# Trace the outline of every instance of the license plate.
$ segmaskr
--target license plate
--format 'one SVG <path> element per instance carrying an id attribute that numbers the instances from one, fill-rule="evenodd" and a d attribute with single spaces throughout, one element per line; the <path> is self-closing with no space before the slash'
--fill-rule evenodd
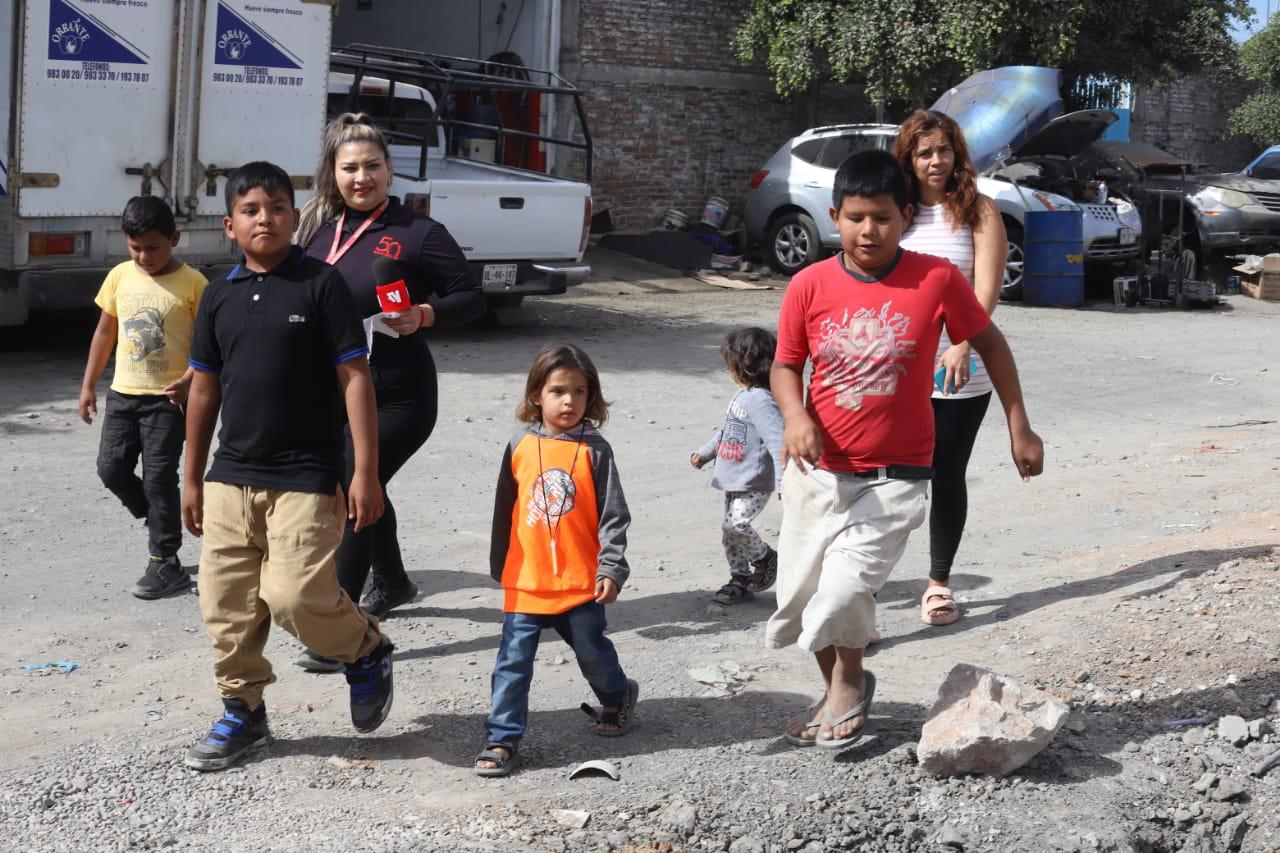
<path id="1" fill-rule="evenodd" d="M 1134 229 L 1126 227 L 1119 229 L 1118 240 L 1119 244 L 1124 245 L 1132 245 L 1136 240 L 1136 233 Z"/>
<path id="2" fill-rule="evenodd" d="M 511 286 L 516 284 L 517 278 L 517 264 L 487 264 L 483 266 L 482 287 L 499 286 Z"/>

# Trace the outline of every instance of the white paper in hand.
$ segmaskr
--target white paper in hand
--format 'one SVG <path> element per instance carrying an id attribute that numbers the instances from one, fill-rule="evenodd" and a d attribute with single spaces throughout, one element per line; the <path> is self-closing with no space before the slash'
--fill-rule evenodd
<path id="1" fill-rule="evenodd" d="M 363 320 L 363 325 L 366 337 L 366 346 L 372 352 L 373 340 L 373 333 L 376 331 L 397 339 L 400 335 L 386 323 L 387 313 L 378 313 Z"/>

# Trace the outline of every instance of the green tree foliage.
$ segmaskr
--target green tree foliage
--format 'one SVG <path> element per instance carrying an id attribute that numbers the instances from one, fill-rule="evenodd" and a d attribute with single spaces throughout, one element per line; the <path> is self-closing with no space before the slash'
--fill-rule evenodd
<path id="1" fill-rule="evenodd" d="M 1240 49 L 1239 62 L 1241 73 L 1247 78 L 1259 84 L 1259 89 L 1233 111 L 1230 118 L 1230 129 L 1233 133 L 1247 135 L 1260 145 L 1272 145 L 1280 141 L 1280 18 L 1272 18 L 1263 29 L 1250 38 Z"/>
<path id="2" fill-rule="evenodd" d="M 781 97 L 792 97 L 822 79 L 862 83 L 875 105 L 930 103 L 945 87 L 978 70 L 1005 65 L 1028 64 L 1062 68 L 1069 92 L 1083 78 L 1144 83 L 1164 81 L 1179 73 L 1230 67 L 1236 54 L 1229 32 L 1235 23 L 1251 19 L 1249 0 L 857 0 L 752 0 L 746 17 L 735 35 L 735 48 L 742 61 L 763 60 Z"/>

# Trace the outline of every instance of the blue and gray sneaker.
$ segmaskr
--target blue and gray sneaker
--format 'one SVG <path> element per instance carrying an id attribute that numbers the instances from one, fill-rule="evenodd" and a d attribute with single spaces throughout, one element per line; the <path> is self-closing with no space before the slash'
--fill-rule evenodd
<path id="1" fill-rule="evenodd" d="M 383 634 L 378 646 L 370 653 L 346 667 L 345 676 L 350 688 L 350 706 L 353 725 L 358 731 L 366 733 L 376 730 L 387 718 L 393 701 L 392 642 Z"/>
<path id="2" fill-rule="evenodd" d="M 186 754 L 184 762 L 188 767 L 202 771 L 221 770 L 234 764 L 250 751 L 271 744 L 271 738 L 267 724 L 265 703 L 255 711 L 250 711 L 246 703 L 241 700 L 225 700 L 223 716 L 214 723 L 207 737 L 193 746 Z"/>

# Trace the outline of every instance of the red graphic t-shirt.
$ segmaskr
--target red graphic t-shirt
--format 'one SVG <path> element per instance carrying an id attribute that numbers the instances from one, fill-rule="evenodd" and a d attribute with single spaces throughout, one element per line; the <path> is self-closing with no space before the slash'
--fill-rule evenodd
<path id="1" fill-rule="evenodd" d="M 947 260 L 903 250 L 895 264 L 877 280 L 864 280 L 845 269 L 841 254 L 800 271 L 790 282 L 780 310 L 776 360 L 793 365 L 813 364 L 806 404 L 819 429 L 823 442 L 822 469 L 838 472 L 854 472 L 892 465 L 930 466 L 934 447 L 934 419 L 930 401 L 937 347 L 943 322 L 952 341 L 961 342 L 986 329 L 990 320 L 962 273 Z"/>

